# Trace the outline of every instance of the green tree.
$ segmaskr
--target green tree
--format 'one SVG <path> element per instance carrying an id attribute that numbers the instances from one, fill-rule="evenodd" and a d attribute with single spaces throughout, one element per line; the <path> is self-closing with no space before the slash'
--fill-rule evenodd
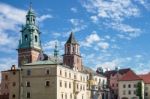
<path id="1" fill-rule="evenodd" d="M 136 95 L 139 96 L 139 99 L 142 99 L 142 83 L 140 82 L 138 82 L 137 86 Z"/>

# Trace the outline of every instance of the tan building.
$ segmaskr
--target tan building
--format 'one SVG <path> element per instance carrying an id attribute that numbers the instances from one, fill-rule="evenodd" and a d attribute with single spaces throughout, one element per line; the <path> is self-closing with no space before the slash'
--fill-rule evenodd
<path id="1" fill-rule="evenodd" d="M 142 95 L 142 99 L 146 99 L 144 97 L 144 84 L 143 80 L 132 71 L 128 71 L 122 78 L 122 79 L 119 80 L 119 88 L 118 86 L 119 93 L 118 93 L 119 95 L 119 99 L 139 99 L 139 96 L 137 96 L 138 84 L 141 84 L 141 87 L 142 89 L 140 94 Z"/>
<path id="2" fill-rule="evenodd" d="M 57 45 L 55 47 L 54 54 L 54 58 L 49 58 L 49 56 L 43 53 L 40 40 L 40 32 L 35 22 L 36 21 L 36 17 L 34 11 L 30 8 L 26 16 L 26 24 L 22 27 L 21 34 L 21 38 L 19 42 L 18 51 L 18 60 L 19 68 L 17 69 L 13 65 L 11 69 L 12 70 L 4 71 L 2 73 L 2 81 L 1 85 L 2 89 L 2 94 L 7 94 L 9 95 L 9 99 L 90 99 L 94 96 L 99 95 L 99 90 L 98 86 L 104 86 L 107 82 L 107 81 L 106 77 L 100 74 L 98 74 L 94 71 L 84 66 L 83 67 L 82 58 L 80 54 L 79 44 L 76 40 L 73 33 L 70 34 L 69 38 L 64 46 L 65 50 L 64 49 L 63 61 L 60 61 L 59 58 L 58 54 Z M 95 86 L 96 90 L 91 86 Z M 93 90 L 94 92 L 96 94 L 93 94 Z"/>

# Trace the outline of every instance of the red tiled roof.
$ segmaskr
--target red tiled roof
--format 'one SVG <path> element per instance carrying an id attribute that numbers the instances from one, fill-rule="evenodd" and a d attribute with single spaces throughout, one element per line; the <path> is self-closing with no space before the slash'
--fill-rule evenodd
<path id="1" fill-rule="evenodd" d="M 131 70 L 132 71 L 128 71 L 120 80 L 121 81 L 130 81 L 139 80 L 143 80 Z"/>
<path id="2" fill-rule="evenodd" d="M 142 75 L 139 75 L 140 78 L 142 78 L 145 84 L 150 84 L 150 73 Z"/>
<path id="3" fill-rule="evenodd" d="M 106 71 L 105 74 L 106 77 L 110 78 L 111 75 L 114 75 L 118 72 L 116 70 L 112 70 L 110 71 Z M 122 75 L 128 72 L 129 70 L 130 72 L 130 68 L 125 68 L 127 69 L 119 69 L 118 73 Z"/>

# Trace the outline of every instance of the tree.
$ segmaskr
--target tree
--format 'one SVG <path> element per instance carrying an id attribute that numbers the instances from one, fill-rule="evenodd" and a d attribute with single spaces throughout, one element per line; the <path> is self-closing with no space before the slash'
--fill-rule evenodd
<path id="1" fill-rule="evenodd" d="M 138 82 L 136 91 L 136 95 L 139 96 L 139 99 L 142 99 L 142 83 L 140 82 Z"/>

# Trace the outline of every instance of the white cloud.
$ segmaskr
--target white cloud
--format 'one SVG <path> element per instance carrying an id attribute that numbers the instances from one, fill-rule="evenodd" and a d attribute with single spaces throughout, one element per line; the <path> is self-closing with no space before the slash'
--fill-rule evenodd
<path id="1" fill-rule="evenodd" d="M 92 44 L 95 43 L 99 42 L 100 40 L 100 38 L 98 34 L 94 31 L 93 32 L 93 33 L 88 36 L 87 36 L 85 41 L 81 43 L 82 46 L 91 47 Z"/>
<path id="2" fill-rule="evenodd" d="M 98 43 L 98 45 L 101 49 L 105 50 L 109 48 L 109 43 L 105 42 L 102 42 Z"/>
<path id="3" fill-rule="evenodd" d="M 81 19 L 72 19 L 74 18 L 70 19 L 69 22 L 73 25 L 73 29 L 72 27 L 71 31 L 76 32 L 78 32 L 85 29 L 87 26 L 83 20 Z M 69 32 L 70 32 L 70 31 L 69 30 Z"/>
<path id="4" fill-rule="evenodd" d="M 136 5 L 133 4 L 131 0 L 114 0 L 110 1 L 100 0 L 86 0 L 88 1 L 83 3 L 85 4 L 83 5 L 87 10 L 87 11 L 96 14 L 94 15 L 100 18 L 109 18 L 115 20 L 124 20 L 124 17 L 137 16 L 139 15 L 139 10 Z"/>
<path id="5" fill-rule="evenodd" d="M 49 19 L 53 18 L 53 16 L 49 14 L 45 14 L 47 15 L 43 15 L 37 18 L 37 21 L 41 22 L 47 19 Z"/>
<path id="6" fill-rule="evenodd" d="M 96 16 L 92 16 L 90 17 L 95 24 L 98 20 L 98 17 Z"/>
<path id="7" fill-rule="evenodd" d="M 17 67 L 17 59 L 13 58 L 9 58 L 11 57 L 7 58 L 1 58 L 0 61 L 0 71 L 2 71 L 10 69 L 10 68 L 12 65 L 16 65 Z"/>
<path id="8" fill-rule="evenodd" d="M 140 36 L 140 35 L 142 31 L 140 28 L 135 27 L 131 26 L 128 24 L 124 24 L 124 22 L 126 18 L 130 19 L 134 17 L 139 17 L 141 14 L 141 10 L 139 6 L 138 4 L 137 6 L 137 2 L 141 2 L 139 3 L 143 5 L 141 6 L 145 6 L 147 5 L 146 0 L 128 0 L 110 0 L 112 1 L 106 0 L 87 0 L 82 2 L 83 6 L 84 7 L 85 7 L 88 12 L 92 13 L 91 17 L 90 17 L 93 22 L 95 23 L 99 23 L 105 25 L 110 28 L 111 28 L 120 32 L 126 33 L 124 36 L 123 34 L 119 37 L 128 39 L 134 38 Z M 148 3 L 149 4 L 150 6 L 150 3 Z"/>
<path id="9" fill-rule="evenodd" d="M 101 63 L 101 64 L 96 65 L 96 67 L 101 67 L 107 70 L 110 69 L 108 70 L 112 69 L 110 70 L 114 69 L 119 66 L 120 62 L 120 60 L 116 59 L 114 59 L 114 60 Z"/>
<path id="10" fill-rule="evenodd" d="M 13 50 L 17 47 L 18 42 L 17 44 L 18 41 L 17 40 L 19 36 L 19 25 L 23 24 L 25 21 L 25 17 L 26 11 L 21 9 L 16 8 L 12 6 L 6 4 L 0 3 L 0 9 L 1 7 L 0 12 L 0 46 L 2 49 L 0 49 L 0 51 L 6 52 L 8 51 L 3 49 L 7 49 L 10 50 L 14 49 Z M 7 32 L 10 31 L 12 32 Z"/>
<path id="11" fill-rule="evenodd" d="M 77 8 L 72 7 L 70 10 L 75 13 L 79 12 L 78 11 Z"/>

